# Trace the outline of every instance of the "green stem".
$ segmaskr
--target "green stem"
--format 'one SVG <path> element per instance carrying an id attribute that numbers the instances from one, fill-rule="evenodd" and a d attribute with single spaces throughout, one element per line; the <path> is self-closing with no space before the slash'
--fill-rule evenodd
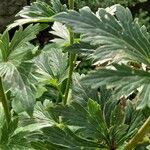
<path id="1" fill-rule="evenodd" d="M 76 54 L 70 54 L 69 57 L 69 75 L 67 81 L 67 83 L 65 91 L 65 95 L 63 101 L 64 106 L 67 102 L 68 97 L 69 93 L 70 85 L 72 81 L 72 76 L 75 64 L 76 58 Z M 74 34 L 71 28 L 69 28 L 70 40 L 70 44 L 71 46 L 74 42 Z M 74 9 L 74 0 L 68 0 L 69 9 Z"/>
<path id="2" fill-rule="evenodd" d="M 59 94 L 58 95 L 56 102 L 57 104 L 61 101 L 63 100 L 64 96 L 61 90 L 61 87 L 59 85 L 55 87 L 57 88 Z"/>
<path id="3" fill-rule="evenodd" d="M 130 150 L 134 149 L 137 144 L 142 141 L 144 137 L 150 130 L 150 117 L 149 117 L 138 131 L 138 132 L 129 142 L 125 147 L 124 150 Z"/>
<path id="4" fill-rule="evenodd" d="M 69 93 L 70 85 L 72 81 L 72 76 L 74 68 L 75 62 L 74 64 L 75 57 L 76 59 L 75 54 L 70 54 L 69 65 L 69 76 L 67 81 L 67 85 L 66 86 L 64 99 L 63 104 L 65 105 L 67 102 L 68 97 Z"/>
<path id="5" fill-rule="evenodd" d="M 4 90 L 2 78 L 0 76 L 0 100 L 2 103 L 2 104 L 4 111 L 6 117 L 7 125 L 10 123 L 11 117 L 10 109 L 9 108 L 7 98 Z"/>

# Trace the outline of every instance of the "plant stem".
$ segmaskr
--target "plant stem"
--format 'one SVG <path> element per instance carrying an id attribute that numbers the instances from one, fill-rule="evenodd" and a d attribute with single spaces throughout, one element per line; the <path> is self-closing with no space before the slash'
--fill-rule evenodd
<path id="1" fill-rule="evenodd" d="M 72 76 L 75 64 L 76 58 L 76 54 L 70 54 L 69 57 L 69 74 L 66 87 L 65 91 L 65 95 L 63 101 L 64 106 L 67 102 L 69 92 L 70 86 L 72 80 Z M 70 44 L 71 46 L 74 42 L 74 34 L 71 28 L 68 28 L 70 36 Z M 74 9 L 74 0 L 68 0 L 69 9 Z"/>
<path id="2" fill-rule="evenodd" d="M 56 101 L 57 104 L 61 101 L 63 100 L 64 96 L 61 90 L 61 88 L 58 84 L 58 86 L 56 86 L 56 90 L 57 89 L 59 93 Z"/>
<path id="3" fill-rule="evenodd" d="M 67 102 L 69 91 L 70 85 L 72 80 L 72 76 L 74 68 L 75 63 L 74 62 L 75 58 L 75 54 L 70 54 L 69 63 L 69 76 L 67 81 L 67 85 L 66 86 L 64 99 L 63 104 L 65 105 Z"/>
<path id="4" fill-rule="evenodd" d="M 7 97 L 4 90 L 2 78 L 0 76 L 0 100 L 2 103 L 2 104 L 4 111 L 6 117 L 7 125 L 10 123 L 11 117 L 10 110 L 8 104 Z"/>
<path id="5" fill-rule="evenodd" d="M 144 136 L 150 131 L 150 117 L 149 117 L 138 131 L 138 132 L 129 142 L 125 147 L 124 150 L 133 150 L 131 149 L 135 148 L 136 145 L 143 140 Z"/>

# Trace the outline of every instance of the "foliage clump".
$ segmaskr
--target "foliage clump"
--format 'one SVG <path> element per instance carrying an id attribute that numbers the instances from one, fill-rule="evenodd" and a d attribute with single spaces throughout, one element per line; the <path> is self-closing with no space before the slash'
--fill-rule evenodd
<path id="1" fill-rule="evenodd" d="M 74 10 L 74 0 L 68 0 L 69 8 L 58 0 L 52 0 L 51 3 L 42 2 L 38 0 L 30 5 L 25 7 L 17 15 L 21 17 L 10 25 L 0 38 L 0 86 L 1 90 L 0 115 L 0 148 L 4 150 L 18 150 L 22 149 L 37 150 L 57 150 L 61 149 L 68 150 L 103 150 L 133 150 L 143 139 L 147 139 L 144 149 L 149 149 L 150 113 L 150 68 L 150 36 L 145 26 L 140 26 L 137 20 L 133 18 L 130 10 L 118 4 L 105 8 L 99 8 L 95 14 L 88 6 L 82 8 L 78 11 Z M 38 33 L 48 27 L 50 22 L 54 22 L 50 33 L 56 37 L 47 44 L 43 46 L 33 44 L 32 41 Z M 86 59 L 90 59 L 96 68 L 86 74 L 80 74 L 75 71 L 77 64 L 77 58 L 83 55 Z M 8 33 L 12 28 L 20 26 L 11 39 Z M 31 24 L 24 28 L 22 26 L 25 24 Z"/>

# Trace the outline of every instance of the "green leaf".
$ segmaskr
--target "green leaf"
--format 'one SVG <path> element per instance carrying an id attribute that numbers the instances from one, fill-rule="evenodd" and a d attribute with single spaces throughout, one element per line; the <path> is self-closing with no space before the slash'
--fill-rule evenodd
<path id="1" fill-rule="evenodd" d="M 149 93 L 147 93 L 149 89 L 150 79 L 150 73 L 146 71 L 134 69 L 128 66 L 124 65 L 114 64 L 115 69 L 100 69 L 87 75 L 83 81 L 86 85 L 86 83 L 91 85 L 95 88 L 100 87 L 98 86 L 106 85 L 111 88 L 115 87 L 115 99 L 119 99 L 122 96 L 127 96 L 136 89 L 138 88 L 142 88 L 141 91 L 140 99 L 141 101 L 139 105 L 139 108 L 143 108 L 147 106 L 150 107 L 149 103 L 150 105 Z"/>
<path id="2" fill-rule="evenodd" d="M 79 75 L 78 73 L 74 73 L 73 75 L 73 79 L 72 92 L 72 99 L 73 101 L 77 101 L 79 103 L 84 106 L 86 105 L 88 100 L 90 99 L 94 99 L 95 101 L 99 102 L 99 94 L 97 90 L 98 89 L 91 89 L 91 87 L 90 86 L 86 86 L 82 84 L 81 79 L 85 77 L 85 75 Z"/>
<path id="3" fill-rule="evenodd" d="M 47 145 L 49 144 L 50 146 L 52 145 L 56 146 L 54 147 L 59 149 L 62 148 L 70 150 L 73 149 L 73 150 L 84 149 L 92 149 L 94 150 L 96 148 L 105 148 L 102 145 L 87 139 L 85 139 L 81 137 L 76 135 L 74 132 L 64 125 L 63 125 L 59 124 L 61 125 L 50 127 L 52 128 L 43 128 L 44 136 L 46 137 Z"/>
<path id="4" fill-rule="evenodd" d="M 150 65 L 150 54 L 149 47 L 150 49 L 149 33 L 147 32 L 145 27 L 140 27 L 137 20 L 133 20 L 130 10 L 119 5 L 115 5 L 111 7 L 106 9 L 99 9 L 95 15 L 87 6 L 83 8 L 78 12 L 71 10 L 67 13 L 61 13 L 55 16 L 55 20 L 65 23 L 73 27 L 74 31 L 82 34 L 82 41 L 89 42 L 93 45 L 98 46 L 92 54 L 91 54 L 95 61 L 99 61 L 104 59 L 108 59 L 110 58 L 119 60 L 123 58 L 124 59 L 135 61 L 144 64 L 148 66 Z M 141 87 L 142 91 L 140 97 L 140 103 L 139 108 L 143 108 L 147 106 L 150 107 L 149 96 L 148 89 L 149 91 L 149 73 L 145 71 L 140 70 L 136 70 L 132 68 L 126 66 L 120 65 L 115 65 L 116 70 L 108 69 L 102 69 L 93 73 L 86 78 L 90 80 L 85 80 L 85 82 L 90 84 L 97 88 L 102 85 L 108 85 L 115 88 L 116 94 L 118 95 L 114 97 L 118 99 L 123 95 L 127 96 L 133 91 L 137 88 Z"/>
<path id="5" fill-rule="evenodd" d="M 106 135 L 108 134 L 107 127 L 107 126 L 104 120 L 102 111 L 101 107 L 98 103 L 91 100 L 89 100 L 87 105 L 88 109 L 88 120 L 93 128 L 95 128 L 98 133 L 96 134 L 100 135 L 98 136 L 105 139 L 105 140 L 107 139 Z"/>
<path id="6" fill-rule="evenodd" d="M 63 46 L 67 45 L 68 44 L 69 44 L 70 39 L 69 32 L 66 26 L 58 22 L 54 22 L 53 26 L 52 27 L 53 31 L 50 31 L 50 33 L 58 37 L 56 38 L 55 38 L 52 40 L 50 41 L 54 42 L 60 46 L 62 45 Z"/>
<path id="7" fill-rule="evenodd" d="M 56 115 L 52 113 L 47 111 L 47 110 L 49 107 L 53 107 L 53 104 L 48 102 L 49 101 L 44 101 L 43 106 L 41 102 L 37 102 L 36 107 L 35 105 L 35 110 L 33 115 L 35 119 L 35 122 L 42 124 L 46 127 L 50 127 L 56 124 L 58 124 L 56 123 L 60 121 L 58 119 L 60 118 L 56 118 L 59 116 L 54 116 Z"/>
<path id="8" fill-rule="evenodd" d="M 46 111 L 47 105 L 45 101 L 43 106 L 40 102 L 37 102 L 36 106 L 35 107 L 34 113 L 32 117 L 29 117 L 25 112 L 21 113 L 17 116 L 12 116 L 11 122 L 7 125 L 6 122 L 3 109 L 1 103 L 0 104 L 0 149 L 5 150 L 18 150 L 22 149 L 24 150 L 29 149 L 27 150 L 32 150 L 35 148 L 32 148 L 31 143 L 33 143 L 41 139 L 41 143 L 44 139 L 41 129 L 50 127 L 56 124 L 55 120 L 53 118 L 52 114 L 50 114 Z"/>
<path id="9" fill-rule="evenodd" d="M 147 107 L 150 108 L 150 93 L 149 92 L 150 88 L 150 84 L 147 84 L 143 85 L 143 88 L 140 94 L 140 103 L 138 107 L 138 109 L 142 109 Z M 149 76 L 150 78 L 150 75 Z"/>
<path id="10" fill-rule="evenodd" d="M 35 150 L 40 150 L 38 149 L 43 150 L 49 150 L 47 149 L 53 150 L 57 150 L 55 149 L 60 150 L 65 150 L 66 148 L 66 147 L 59 145 L 54 144 L 50 142 L 46 142 L 48 141 L 44 142 L 46 141 L 42 142 L 44 141 L 38 141 L 36 142 L 32 142 L 32 148 L 33 146 Z"/>
<path id="11" fill-rule="evenodd" d="M 148 38 L 149 34 L 146 30 L 142 30 L 145 28 L 139 26 L 138 22 L 133 20 L 131 13 L 128 9 L 123 7 L 119 5 L 115 5 L 111 7 L 106 9 L 100 8 L 96 14 L 95 14 L 87 7 L 82 8 L 79 12 L 77 12 L 73 10 L 70 10 L 67 14 L 66 12 L 55 15 L 54 18 L 57 22 L 58 21 L 65 23 L 73 28 L 76 33 L 81 33 L 82 35 L 82 41 L 86 42 L 90 42 L 92 45 L 96 45 L 99 46 L 95 51 L 93 54 L 93 58 L 97 61 L 101 59 L 112 58 L 116 56 L 120 58 L 124 58 L 132 59 L 136 61 L 141 62 L 147 65 L 150 65 L 150 51 L 149 53 L 150 43 Z"/>
<path id="12" fill-rule="evenodd" d="M 66 126 L 60 123 L 61 119 L 61 116 L 55 114 L 52 108 L 56 109 L 55 108 L 55 105 L 47 101 L 46 100 L 42 106 L 42 102 L 38 102 L 35 107 L 35 110 L 33 115 L 34 117 L 33 118 L 34 120 L 32 121 L 32 117 L 31 119 L 24 119 L 25 122 L 22 122 L 26 125 L 24 131 L 25 129 L 29 129 L 26 127 L 29 127 L 31 133 L 32 129 L 32 125 L 34 130 L 36 130 L 42 127 L 41 131 L 42 129 L 43 134 L 39 134 L 40 136 L 40 138 L 38 138 L 43 140 L 32 141 L 32 146 L 36 149 L 42 147 L 44 148 L 40 148 L 44 150 L 47 149 L 74 149 L 89 148 L 93 149 L 96 148 L 103 147 L 102 145 L 91 140 L 86 139 L 78 135 L 77 136 L 73 127 L 69 128 Z M 29 125 L 28 126 L 25 124 L 29 124 L 29 122 L 32 122 L 31 126 Z M 36 125 L 36 121 L 38 123 L 37 126 L 33 127 L 34 123 Z M 32 139 L 32 134 L 31 137 Z"/>
<path id="13" fill-rule="evenodd" d="M 44 24 L 38 25 L 40 24 L 36 24 L 34 25 L 31 24 L 23 30 L 23 29 L 21 26 L 20 29 L 17 31 L 16 31 L 11 41 L 10 45 L 9 49 L 10 47 L 10 51 L 13 51 L 19 47 L 19 48 L 25 44 L 26 42 L 31 41 L 31 40 L 36 38 L 36 36 L 39 32 L 40 31 L 41 31 L 48 27 L 48 25 Z"/>
<path id="14" fill-rule="evenodd" d="M 7 150 L 18 150 L 22 149 L 24 150 L 26 149 L 33 150 L 30 144 L 30 140 L 28 139 L 27 141 L 27 136 L 32 135 L 36 128 L 34 126 L 34 130 L 31 130 L 31 125 L 30 128 L 26 129 L 26 127 L 19 127 L 18 129 L 18 118 L 13 118 L 12 116 L 12 120 L 7 126 L 5 118 L 6 117 L 2 114 L 4 114 L 2 107 L 0 105 L 1 109 L 0 118 L 3 118 L 4 119 L 2 123 L 1 121 L 0 128 L 0 149 Z"/>
<path id="15" fill-rule="evenodd" d="M 32 140 L 31 136 L 32 136 L 37 132 L 35 132 L 37 128 L 36 129 L 34 125 L 32 125 L 25 127 L 17 127 L 19 128 L 15 127 L 14 129 L 14 122 L 13 121 L 7 129 L 6 127 L 6 123 L 4 128 L 3 126 L 3 129 L 0 144 L 0 148 L 2 148 L 4 150 L 10 149 L 11 150 L 21 150 L 19 149 L 27 150 L 25 149 L 33 150 L 33 148 L 32 148 L 30 143 Z M 35 136 L 34 139 L 35 140 L 36 140 Z M 34 131 L 33 129 L 34 126 Z M 36 126 L 38 126 L 37 124 Z M 7 131 L 9 132 L 6 132 Z"/>
<path id="16" fill-rule="evenodd" d="M 1 41 L 0 48 L 1 57 L 0 64 L 0 76 L 3 77 L 4 81 L 5 90 L 8 91 L 10 90 L 13 97 L 14 97 L 12 105 L 15 111 L 18 112 L 24 111 L 26 110 L 31 116 L 35 102 L 35 96 L 30 82 L 29 75 L 32 69 L 31 68 L 33 67 L 33 63 L 29 61 L 31 61 L 35 54 L 34 54 L 37 49 L 38 48 L 28 43 L 30 41 L 35 38 L 37 33 L 47 27 L 47 25 L 42 25 L 36 24 L 34 25 L 30 25 L 26 28 L 24 30 L 21 28 L 17 31 L 15 33 L 11 41 L 9 41 L 9 38 L 8 31 L 5 31 L 0 40 Z"/>
<path id="17" fill-rule="evenodd" d="M 22 25 L 28 23 L 41 22 L 46 23 L 53 22 L 53 15 L 54 15 L 59 12 L 66 10 L 66 6 L 63 6 L 59 0 L 52 0 L 51 3 L 52 4 L 49 4 L 40 0 L 39 0 L 36 2 L 31 3 L 31 6 L 26 6 L 15 16 L 19 16 L 22 18 L 15 21 L 15 22 L 8 26 L 8 30 L 9 29 L 13 28 L 19 25 Z"/>
<path id="18" fill-rule="evenodd" d="M 67 7 L 66 5 L 62 5 L 60 0 L 51 0 L 51 5 L 52 3 L 53 8 L 57 14 L 58 13 L 64 11 L 66 11 Z"/>
<path id="19" fill-rule="evenodd" d="M 111 100 L 106 100 L 103 105 L 103 107 L 95 101 L 91 100 L 88 100 L 84 106 L 78 102 L 73 101 L 73 102 L 68 105 L 64 106 L 62 105 L 52 106 L 52 105 L 47 107 L 47 112 L 54 115 L 58 123 L 64 124 L 68 126 L 71 131 L 75 133 L 75 135 L 80 136 L 85 139 L 89 139 L 94 142 L 98 143 L 104 146 L 105 147 L 110 147 L 114 145 L 115 142 L 116 147 L 119 148 L 125 141 L 129 141 L 137 131 L 140 126 L 142 123 L 144 118 L 140 111 L 136 111 L 134 107 L 133 109 L 133 104 L 128 105 L 125 112 L 121 109 L 121 104 L 115 102 Z M 48 132 L 52 134 L 51 136 L 55 133 L 55 138 L 53 136 L 51 140 L 48 141 L 53 141 L 54 139 L 60 139 L 60 141 L 56 140 L 58 141 L 56 143 L 60 144 L 62 142 L 60 138 L 56 137 L 57 133 L 54 132 L 58 132 L 57 131 L 53 131 L 53 129 L 49 129 L 50 131 L 45 130 L 44 135 Z M 67 144 L 63 144 L 67 146 L 69 145 Z M 60 130 L 59 133 L 61 132 Z"/>
<path id="20" fill-rule="evenodd" d="M 90 58 L 92 53 L 95 51 L 96 47 L 97 46 L 90 45 L 90 43 L 82 42 L 78 40 L 76 40 L 78 41 L 71 45 L 66 45 L 65 50 L 66 51 L 70 52 L 71 53 L 76 53 L 80 55 L 85 56 L 88 58 Z"/>
<path id="21" fill-rule="evenodd" d="M 3 61 L 1 60 L 6 60 L 7 58 L 8 53 L 9 55 L 9 41 L 10 41 L 9 37 L 9 33 L 6 31 L 5 30 L 3 34 L 2 34 L 0 42 L 1 54 L 0 60 Z"/>
<path id="22" fill-rule="evenodd" d="M 37 68 L 37 71 L 36 71 L 39 75 L 39 80 L 40 78 L 41 82 L 48 83 L 54 85 L 54 86 L 61 83 L 67 78 L 68 70 L 68 55 L 67 53 L 63 53 L 61 49 L 53 48 L 51 48 L 51 44 L 45 46 L 42 53 L 35 59 L 35 63 Z"/>
<path id="23" fill-rule="evenodd" d="M 129 128 L 128 133 L 131 134 L 137 130 L 137 128 L 141 126 L 143 122 L 142 119 L 143 121 L 144 117 L 141 111 L 142 110 L 136 110 L 135 112 L 134 103 L 133 105 L 131 101 L 127 101 L 127 106 L 125 108 L 125 123 L 129 125 Z"/>
<path id="24" fill-rule="evenodd" d="M 40 22 L 50 22 L 52 21 L 52 17 L 55 13 L 55 12 L 52 7 L 44 2 L 35 2 L 30 5 L 32 6 L 26 6 L 16 15 L 21 17 L 22 17 L 22 18 L 15 21 L 15 22 L 8 26 L 8 30 L 9 29 L 13 28 L 19 25 L 22 25 L 27 23 Z"/>

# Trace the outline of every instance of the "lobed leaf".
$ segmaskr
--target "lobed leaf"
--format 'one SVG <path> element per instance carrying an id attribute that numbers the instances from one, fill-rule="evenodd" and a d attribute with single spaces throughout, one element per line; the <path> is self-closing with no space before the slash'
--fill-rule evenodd
<path id="1" fill-rule="evenodd" d="M 54 16 L 54 19 L 63 23 L 65 23 L 69 25 L 73 28 L 76 33 L 81 33 L 82 35 L 82 41 L 92 43 L 90 44 L 99 46 L 95 51 L 93 54 L 93 57 L 96 61 L 102 59 L 111 58 L 119 54 L 118 58 L 119 57 L 123 58 L 126 57 L 129 59 L 135 60 L 136 61 L 141 62 L 149 66 L 150 64 L 150 54 L 149 49 L 150 47 L 149 34 L 145 29 L 144 27 L 140 27 L 137 21 L 133 21 L 133 19 L 130 10 L 120 5 L 115 5 L 111 7 L 109 8 L 111 9 L 106 9 L 100 8 L 96 14 L 95 14 L 87 7 L 82 8 L 79 12 L 73 11 L 75 10 L 69 10 L 71 11 L 67 12 L 60 13 Z M 113 10 L 113 14 L 111 11 L 109 10 Z"/>
<path id="2" fill-rule="evenodd" d="M 34 54 L 37 49 L 38 48 L 28 43 L 30 41 L 36 37 L 36 36 L 39 32 L 47 27 L 47 25 L 42 25 L 37 24 L 33 25 L 30 25 L 26 28 L 24 30 L 21 28 L 17 31 L 15 33 L 11 41 L 9 38 L 8 30 L 4 32 L 0 39 L 0 54 L 1 58 L 0 63 L 0 75 L 4 80 L 5 91 L 9 91 L 10 90 L 13 97 L 14 97 L 12 105 L 15 111 L 18 112 L 25 111 L 25 110 L 31 115 L 33 111 L 33 109 L 35 102 L 35 94 L 32 88 L 31 87 L 31 80 L 29 79 L 29 75 L 31 72 L 33 65 L 34 64 L 30 61 L 34 56 Z"/>
<path id="3" fill-rule="evenodd" d="M 63 6 L 59 0 L 52 0 L 50 4 L 47 3 L 43 1 L 39 0 L 30 4 L 32 5 L 30 6 L 26 6 L 15 16 L 20 16 L 21 18 L 17 20 L 13 23 L 8 26 L 8 30 L 15 27 L 19 25 L 24 25 L 22 24 L 30 23 L 39 22 L 48 23 L 53 21 L 53 16 L 57 13 L 63 11 L 67 10 L 66 9 L 66 6 Z"/>
<path id="4" fill-rule="evenodd" d="M 57 48 L 51 48 L 51 44 L 44 46 L 43 52 L 35 59 L 35 64 L 37 68 L 37 71 L 36 71 L 39 75 L 39 80 L 41 77 L 41 81 L 44 82 L 55 84 L 55 83 L 58 84 L 62 83 L 63 80 L 67 78 L 68 68 L 68 55 L 67 53 L 63 53 L 61 49 Z"/>
<path id="5" fill-rule="evenodd" d="M 140 97 L 141 103 L 139 104 L 139 108 L 143 108 L 147 106 L 150 107 L 150 102 L 148 90 L 149 90 L 150 78 L 150 73 L 145 71 L 141 70 L 134 69 L 128 66 L 124 65 L 114 64 L 115 69 L 114 70 L 110 69 L 100 69 L 87 75 L 83 81 L 86 84 L 92 85 L 95 89 L 96 88 L 103 85 L 107 85 L 108 87 L 115 88 L 115 99 L 119 99 L 121 96 L 125 96 L 127 97 L 130 93 L 138 88 L 141 88 L 142 86 Z"/>

